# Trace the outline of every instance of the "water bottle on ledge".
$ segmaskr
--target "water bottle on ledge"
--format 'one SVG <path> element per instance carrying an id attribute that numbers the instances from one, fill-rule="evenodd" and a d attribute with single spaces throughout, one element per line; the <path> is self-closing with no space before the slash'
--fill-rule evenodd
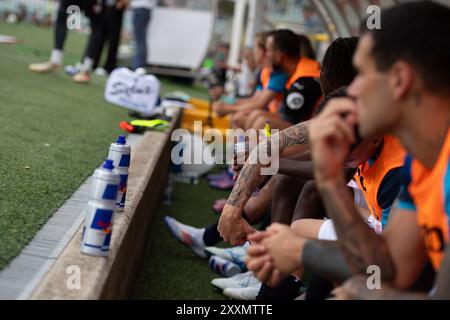
<path id="1" fill-rule="evenodd" d="M 118 174 L 114 169 L 113 160 L 107 159 L 100 168 L 96 169 L 93 176 L 90 192 L 90 199 L 84 210 L 85 217 L 81 242 L 81 252 L 85 254 L 96 256 L 108 256 L 110 242 L 113 224 L 113 216 L 116 206 L 118 189 L 120 178 Z"/>
<path id="2" fill-rule="evenodd" d="M 113 163 L 120 178 L 119 188 L 117 198 L 117 202 L 116 211 L 124 211 L 127 187 L 127 183 L 130 163 L 131 152 L 131 148 L 129 144 L 127 144 L 125 136 L 122 135 L 118 137 L 115 143 L 112 143 L 109 150 L 108 158 L 113 160 Z"/>

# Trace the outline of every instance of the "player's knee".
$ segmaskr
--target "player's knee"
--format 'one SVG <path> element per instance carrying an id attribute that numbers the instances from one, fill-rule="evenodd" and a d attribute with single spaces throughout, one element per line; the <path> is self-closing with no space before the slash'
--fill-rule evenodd
<path id="1" fill-rule="evenodd" d="M 284 193 L 292 190 L 292 186 L 296 183 L 296 179 L 289 175 L 277 174 L 275 183 L 274 187 L 276 191 L 276 192 L 280 192 Z"/>
<path id="2" fill-rule="evenodd" d="M 306 182 L 302 190 L 302 194 L 305 194 L 305 196 L 314 196 L 319 194 L 314 180 L 310 180 Z"/>
<path id="3" fill-rule="evenodd" d="M 244 207 L 244 211 L 251 222 L 255 221 L 254 217 L 260 216 L 259 215 L 261 211 L 261 207 L 258 202 L 256 198 L 255 199 L 251 198 L 245 205 Z"/>
<path id="4" fill-rule="evenodd" d="M 317 230 L 310 225 L 309 219 L 301 219 L 295 221 L 291 223 L 291 229 L 295 231 L 299 236 L 307 238 L 316 238 L 317 236 Z"/>

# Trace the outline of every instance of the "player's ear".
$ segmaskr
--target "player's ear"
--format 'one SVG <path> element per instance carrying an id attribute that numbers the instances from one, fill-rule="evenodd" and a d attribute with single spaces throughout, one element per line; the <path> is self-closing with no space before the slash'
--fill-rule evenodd
<path id="1" fill-rule="evenodd" d="M 415 73 L 411 65 L 403 61 L 398 61 L 393 65 L 389 74 L 390 78 L 389 82 L 393 95 L 394 99 L 398 100 L 406 97 L 409 93 L 413 85 L 415 78 Z"/>

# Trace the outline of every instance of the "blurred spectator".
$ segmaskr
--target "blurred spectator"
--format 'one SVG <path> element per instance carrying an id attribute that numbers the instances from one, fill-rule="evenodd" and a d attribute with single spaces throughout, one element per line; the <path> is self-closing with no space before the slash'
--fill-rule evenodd
<path id="1" fill-rule="evenodd" d="M 117 56 L 121 33 L 124 10 L 125 10 L 128 4 L 128 0 L 107 0 L 103 2 L 102 11 L 94 22 L 95 24 L 86 51 L 86 55 L 83 61 L 81 71 L 73 77 L 73 80 L 78 83 L 86 83 L 90 81 L 90 72 L 95 69 L 98 65 L 105 42 L 108 42 L 108 54 L 103 69 L 108 73 L 115 69 L 117 64 Z"/>
<path id="2" fill-rule="evenodd" d="M 133 33 L 136 46 L 132 64 L 133 64 L 133 69 L 142 73 L 146 73 L 144 68 L 146 64 L 148 55 L 147 48 L 147 40 L 148 26 L 151 18 L 151 14 L 152 10 L 157 4 L 157 0 L 131 0 L 130 8 L 132 9 L 133 29 Z"/>
<path id="3" fill-rule="evenodd" d="M 29 69 L 32 71 L 40 73 L 46 73 L 53 72 L 61 68 L 63 61 L 63 49 L 66 38 L 68 28 L 67 25 L 67 19 L 68 15 L 67 10 L 69 6 L 76 5 L 89 17 L 91 24 L 92 31 L 88 46 L 88 51 L 92 49 L 93 44 L 96 40 L 93 35 L 95 35 L 99 25 L 99 18 L 102 11 L 101 0 L 60 0 L 54 30 L 54 46 L 52 50 L 50 60 L 46 62 L 30 64 Z"/>
<path id="4" fill-rule="evenodd" d="M 317 32 L 321 31 L 322 27 L 322 22 L 315 10 L 310 6 L 308 5 L 303 7 L 304 22 L 304 26 L 313 32 Z"/>

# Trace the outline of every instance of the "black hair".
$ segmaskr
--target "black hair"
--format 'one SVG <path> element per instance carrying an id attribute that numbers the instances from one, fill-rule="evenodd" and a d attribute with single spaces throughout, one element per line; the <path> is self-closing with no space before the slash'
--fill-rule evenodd
<path id="1" fill-rule="evenodd" d="M 345 97 L 347 97 L 347 87 L 345 86 L 343 86 L 339 88 L 334 90 L 330 93 L 324 97 L 324 98 L 318 106 L 316 110 L 316 115 L 322 112 L 324 108 L 329 101 L 330 100 L 334 98 Z"/>
<path id="2" fill-rule="evenodd" d="M 286 29 L 279 29 L 273 31 L 269 33 L 268 37 L 273 37 L 274 47 L 279 50 L 285 54 L 290 58 L 297 61 L 300 57 L 300 42 L 298 36 L 293 31 Z"/>
<path id="3" fill-rule="evenodd" d="M 371 53 L 375 61 L 377 69 L 383 72 L 389 70 L 395 62 L 401 60 L 413 65 L 423 80 L 426 88 L 432 92 L 449 94 L 450 80 L 450 8 L 431 1 L 421 1 L 404 3 L 382 11 L 381 16 L 381 29 L 369 29 L 370 16 L 362 22 L 361 27 L 362 34 L 367 33 L 372 36 L 373 46 Z"/>
<path id="4" fill-rule="evenodd" d="M 320 79 L 323 94 L 326 95 L 338 88 L 350 85 L 357 73 L 356 69 L 354 68 L 352 59 L 356 49 L 359 38 L 357 37 L 351 37 L 349 38 L 338 38 L 331 43 L 325 54 L 322 64 Z"/>
<path id="5" fill-rule="evenodd" d="M 298 34 L 298 36 L 300 44 L 300 56 L 315 60 L 316 58 L 316 54 L 311 43 L 311 42 L 308 37 L 302 34 Z"/>

